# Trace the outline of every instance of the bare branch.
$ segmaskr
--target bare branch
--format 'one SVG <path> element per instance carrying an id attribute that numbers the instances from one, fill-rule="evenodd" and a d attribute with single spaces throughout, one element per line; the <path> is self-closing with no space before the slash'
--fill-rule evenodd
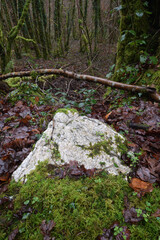
<path id="1" fill-rule="evenodd" d="M 78 74 L 73 72 L 60 69 L 39 69 L 35 71 L 31 71 L 15 72 L 9 73 L 4 75 L 0 75 L 0 81 L 13 77 L 22 77 L 29 76 L 33 74 L 33 72 L 38 74 L 39 75 L 48 75 L 52 74 L 59 75 L 66 77 L 75 79 L 79 80 L 83 80 L 90 81 L 97 83 L 101 83 L 108 86 L 125 90 L 135 92 L 147 93 L 151 97 L 155 100 L 155 101 L 160 102 L 160 95 L 157 93 L 155 88 L 139 86 L 131 85 L 113 81 L 104 78 L 88 75 Z"/>

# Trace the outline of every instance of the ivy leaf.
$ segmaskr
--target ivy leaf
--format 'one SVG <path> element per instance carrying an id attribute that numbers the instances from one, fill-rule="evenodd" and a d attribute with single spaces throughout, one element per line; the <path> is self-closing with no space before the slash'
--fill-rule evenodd
<path id="1" fill-rule="evenodd" d="M 130 30 L 127 32 L 131 33 L 134 37 L 136 34 L 137 33 L 133 30 Z"/>
<path id="2" fill-rule="evenodd" d="M 140 63 L 144 64 L 146 62 L 147 58 L 147 56 L 141 55 L 140 56 Z"/>
<path id="3" fill-rule="evenodd" d="M 106 76 L 107 78 L 111 78 L 112 77 L 112 73 L 110 71 Z"/>
<path id="4" fill-rule="evenodd" d="M 115 64 L 114 64 L 110 67 L 110 71 L 113 71 L 114 67 L 115 69 Z"/>
<path id="5" fill-rule="evenodd" d="M 27 200 L 23 203 L 26 205 L 28 205 L 30 201 L 31 200 Z"/>
<path id="6" fill-rule="evenodd" d="M 153 13 L 149 11 L 146 11 L 144 12 L 150 15 Z"/>
<path id="7" fill-rule="evenodd" d="M 128 72 L 130 72 L 134 69 L 132 67 L 128 66 L 127 65 L 126 70 Z"/>
<path id="8" fill-rule="evenodd" d="M 147 7 L 148 7 L 148 1 L 145 1 L 143 5 Z"/>
<path id="9" fill-rule="evenodd" d="M 24 213 L 22 219 L 23 220 L 25 220 L 29 217 L 30 213 Z"/>
<path id="10" fill-rule="evenodd" d="M 121 40 L 121 42 L 125 40 L 126 34 L 123 34 L 121 37 L 120 42 Z"/>
<path id="11" fill-rule="evenodd" d="M 78 107 L 81 108 L 85 106 L 85 103 L 79 103 Z"/>
<path id="12" fill-rule="evenodd" d="M 142 40 L 137 40 L 137 42 L 136 40 L 137 44 L 141 45 L 146 44 L 146 41 Z"/>
<path id="13" fill-rule="evenodd" d="M 142 17 L 144 14 L 145 13 L 141 10 L 138 10 L 136 13 L 136 14 L 138 17 Z"/>
<path id="14" fill-rule="evenodd" d="M 156 57 L 157 56 L 150 56 L 149 59 L 150 59 L 150 63 L 155 65 L 159 62 L 158 61 Z"/>
<path id="15" fill-rule="evenodd" d="M 114 8 L 114 10 L 118 11 L 122 10 L 123 6 L 122 8 L 122 5 L 118 5 L 120 6 Z"/>

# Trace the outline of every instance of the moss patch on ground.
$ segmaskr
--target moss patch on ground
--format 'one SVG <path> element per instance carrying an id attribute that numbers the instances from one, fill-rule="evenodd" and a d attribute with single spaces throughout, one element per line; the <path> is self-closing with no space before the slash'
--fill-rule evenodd
<path id="1" fill-rule="evenodd" d="M 72 108 L 59 108 L 55 113 L 55 114 L 58 113 L 65 113 L 66 115 L 70 112 L 74 113 L 78 113 L 78 111 L 76 109 Z"/>
<path id="2" fill-rule="evenodd" d="M 40 226 L 43 220 L 53 220 L 56 224 L 55 228 L 52 230 L 51 235 L 57 240 L 85 239 L 86 240 L 96 239 L 97 235 L 102 234 L 104 228 L 109 228 L 112 223 L 118 220 L 121 225 L 127 225 L 131 232 L 131 239 L 158 239 L 160 230 L 160 225 L 159 218 L 153 217 L 150 215 L 159 208 L 160 198 L 160 189 L 154 188 L 153 192 L 146 195 L 141 199 L 137 198 L 133 193 L 133 190 L 129 187 L 127 182 L 120 176 L 113 176 L 103 172 L 91 178 L 87 177 L 82 177 L 77 179 L 66 177 L 62 179 L 54 178 L 49 178 L 48 173 L 52 174 L 54 170 L 49 170 L 47 167 L 47 163 L 41 163 L 33 173 L 29 175 L 28 180 L 25 184 L 20 183 L 11 182 L 8 192 L 4 194 L 14 198 L 14 210 L 9 210 L 6 204 L 0 206 L 1 215 L 0 216 L 0 239 L 7 240 L 9 235 L 15 228 L 19 227 L 19 232 L 15 239 L 20 240 L 26 239 L 35 240 L 42 240 L 43 236 L 40 230 Z M 124 206 L 124 197 L 127 196 L 130 202 L 130 205 L 136 208 L 147 209 L 146 201 L 151 204 L 150 210 L 147 222 L 143 220 L 136 225 L 128 224 L 124 222 L 123 212 Z M 23 213 L 22 218 L 18 218 L 15 214 L 25 206 L 32 209 L 30 213 Z"/>

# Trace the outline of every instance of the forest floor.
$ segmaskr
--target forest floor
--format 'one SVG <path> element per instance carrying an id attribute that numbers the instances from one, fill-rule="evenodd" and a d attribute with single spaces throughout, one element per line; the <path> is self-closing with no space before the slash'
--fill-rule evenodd
<path id="1" fill-rule="evenodd" d="M 159 187 L 160 183 L 160 107 L 158 103 L 154 102 L 142 95 L 133 94 L 94 83 L 60 77 L 51 76 L 46 78 L 30 80 L 24 78 L 20 83 L 16 82 L 12 92 L 0 98 L 0 197 L 0 239 L 22 239 L 57 239 L 101 239 L 146 239 L 159 239 L 160 223 L 160 211 L 159 207 L 160 199 Z M 76 180 L 70 171 L 79 168 L 78 166 L 66 166 L 62 169 L 57 170 L 58 174 L 50 179 L 46 177 L 49 171 L 52 176 L 56 173 L 50 170 L 44 170 L 44 165 L 39 168 L 37 175 L 31 177 L 27 184 L 21 185 L 10 183 L 12 173 L 21 163 L 33 148 L 34 145 L 46 128 L 56 110 L 63 107 L 68 108 L 75 108 L 83 115 L 103 121 L 110 125 L 127 139 L 128 150 L 122 157 L 123 162 L 132 168 L 132 173 L 128 176 L 129 184 L 121 178 L 111 177 L 103 172 L 98 175 L 87 176 L 85 169 L 81 170 Z M 73 52 L 64 58 L 58 58 L 54 60 L 37 60 L 27 57 L 15 62 L 13 71 L 35 70 L 39 68 L 62 68 L 77 72 L 104 77 L 109 70 L 109 66 L 113 63 L 112 52 L 103 49 L 89 68 L 86 56 Z M 47 193 L 43 194 L 37 191 L 43 187 L 39 184 L 42 180 L 41 176 L 46 190 L 52 184 L 57 190 L 51 194 Z M 60 177 L 62 171 L 70 174 L 64 174 L 64 177 Z M 75 193 L 76 186 L 79 192 L 80 196 Z M 44 205 L 40 202 L 46 197 Z M 49 202 L 52 195 L 54 200 Z M 54 199 L 56 194 L 59 200 Z M 29 225 L 33 225 L 33 231 Z M 66 187 L 69 182 L 70 188 Z"/>

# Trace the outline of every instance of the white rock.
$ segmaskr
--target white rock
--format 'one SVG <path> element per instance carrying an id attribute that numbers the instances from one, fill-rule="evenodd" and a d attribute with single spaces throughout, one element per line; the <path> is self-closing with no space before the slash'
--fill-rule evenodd
<path id="1" fill-rule="evenodd" d="M 54 120 L 50 122 L 47 129 L 39 140 L 36 144 L 34 149 L 27 157 L 13 174 L 12 176 L 17 182 L 20 178 L 23 180 L 27 174 L 34 170 L 39 161 L 48 160 L 49 163 L 61 165 L 63 163 L 68 163 L 73 160 L 79 162 L 80 165 L 84 165 L 86 169 L 95 168 L 99 169 L 104 167 L 110 173 L 117 175 L 121 172 L 126 174 L 130 171 L 129 167 L 122 165 L 120 160 L 121 154 L 118 150 L 116 141 L 117 137 L 123 141 L 124 141 L 124 138 L 110 127 L 96 119 L 91 119 L 85 116 L 81 116 L 76 112 L 70 111 L 64 110 L 66 111 L 57 112 L 54 117 Z M 104 142 L 107 149 L 106 152 L 102 146 L 100 151 L 97 155 L 92 152 L 91 148 L 95 149 L 95 144 L 99 143 L 101 145 L 102 142 Z"/>

